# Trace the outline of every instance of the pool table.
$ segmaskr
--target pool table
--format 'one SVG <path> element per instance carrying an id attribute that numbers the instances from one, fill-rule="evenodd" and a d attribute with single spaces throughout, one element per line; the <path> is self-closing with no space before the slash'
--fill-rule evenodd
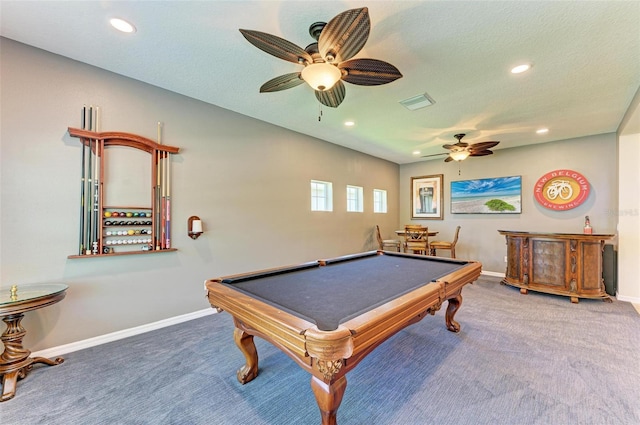
<path id="1" fill-rule="evenodd" d="M 235 322 L 234 341 L 244 355 L 246 362 L 237 372 L 237 379 L 244 385 L 258 375 L 258 355 L 253 339 L 256 335 L 278 347 L 311 375 L 311 386 L 321 413 L 322 425 L 336 424 L 336 415 L 346 388 L 346 374 L 381 343 L 404 328 L 439 310 L 444 300 L 448 301 L 445 319 L 448 330 L 459 333 L 460 326 L 453 318 L 462 301 L 461 292 L 465 284 L 474 282 L 482 272 L 480 262 L 391 252 L 373 251 L 353 255 L 207 280 L 205 284 L 212 307 L 230 314 Z"/>

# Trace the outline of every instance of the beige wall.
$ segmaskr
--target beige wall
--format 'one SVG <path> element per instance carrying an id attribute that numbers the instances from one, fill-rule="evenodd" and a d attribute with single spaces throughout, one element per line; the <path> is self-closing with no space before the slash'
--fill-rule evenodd
<path id="1" fill-rule="evenodd" d="M 615 166 L 616 162 L 616 134 L 607 134 L 586 137 L 558 142 L 533 145 L 517 148 L 496 150 L 494 155 L 468 159 L 459 164 L 454 162 L 444 163 L 443 158 L 401 166 L 400 177 L 400 219 L 407 223 L 411 221 L 409 193 L 410 177 L 437 174 L 444 174 L 444 220 L 413 220 L 425 224 L 441 232 L 437 238 L 451 239 L 456 225 L 462 226 L 456 252 L 459 258 L 477 259 L 483 263 L 483 270 L 498 273 L 505 273 L 504 257 L 506 253 L 505 238 L 499 234 L 499 230 L 581 233 L 584 225 L 584 216 L 589 215 L 595 233 L 616 233 L 616 215 L 611 213 L 617 208 L 617 195 Z M 451 181 L 506 176 L 522 176 L 522 214 L 451 214 L 449 193 Z M 585 203 L 574 209 L 562 212 L 550 210 L 539 205 L 534 199 L 533 188 L 538 179 L 545 174 L 556 169 L 569 169 L 581 173 L 589 180 L 591 187 L 590 195 Z"/>
<path id="2" fill-rule="evenodd" d="M 29 330 L 25 342 L 33 351 L 45 349 L 209 308 L 202 286 L 206 278 L 375 249 L 373 230 L 376 223 L 389 232 L 398 224 L 398 165 L 300 134 L 5 39 L 1 39 L 1 147 L 0 286 L 6 291 L 11 284 L 64 281 L 70 285 L 66 299 L 58 304 L 26 315 L 23 324 Z M 172 163 L 172 246 L 179 250 L 172 253 L 72 260 L 66 258 L 78 251 L 81 144 L 67 134 L 67 127 L 79 127 L 82 104 L 102 107 L 102 130 L 128 132 L 156 139 L 158 121 L 164 122 L 164 143 L 182 148 Z M 334 183 L 334 213 L 310 212 L 310 179 L 328 180 Z M 346 213 L 346 184 L 364 186 L 365 213 Z M 388 190 L 389 214 L 372 214 L 372 189 Z M 201 216 L 206 233 L 195 242 L 186 236 L 186 220 L 191 215 Z"/>

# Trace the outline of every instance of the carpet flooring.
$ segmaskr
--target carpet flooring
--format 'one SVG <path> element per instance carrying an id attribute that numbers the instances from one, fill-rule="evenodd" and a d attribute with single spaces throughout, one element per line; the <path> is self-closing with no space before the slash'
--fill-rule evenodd
<path id="1" fill-rule="evenodd" d="M 565 425 L 572 424 L 640 424 L 640 316 L 629 302 L 584 300 L 572 305 L 567 298 L 535 293 L 522 296 L 517 289 L 500 285 L 498 278 L 482 276 L 475 284 L 464 287 L 462 306 L 456 317 L 463 329 L 457 334 L 446 331 L 443 310 L 409 327 L 382 344 L 347 375 L 347 389 L 337 417 L 339 425 L 454 424 Z M 233 342 L 231 317 L 223 312 L 122 340 L 67 354 L 64 363 L 56 367 L 36 366 L 26 379 L 19 381 L 16 398 L 0 404 L 0 423 L 4 425 L 147 424 L 223 425 L 250 424 L 320 424 L 320 416 L 310 386 L 310 376 L 271 344 L 256 338 L 260 362 L 260 376 L 244 386 L 237 383 L 235 371 L 245 360 Z"/>

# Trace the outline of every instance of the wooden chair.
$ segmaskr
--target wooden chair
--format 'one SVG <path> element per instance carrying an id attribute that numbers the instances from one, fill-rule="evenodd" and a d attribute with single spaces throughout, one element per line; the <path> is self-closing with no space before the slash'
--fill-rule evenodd
<path id="1" fill-rule="evenodd" d="M 440 249 L 441 250 L 450 250 L 451 258 L 456 258 L 455 249 L 456 244 L 458 240 L 459 233 L 461 226 L 457 226 L 454 238 L 452 242 L 444 241 L 432 241 L 430 244 L 430 252 L 432 256 L 436 256 L 436 250 Z"/>
<path id="2" fill-rule="evenodd" d="M 376 234 L 379 247 L 380 250 L 391 250 L 387 248 L 393 248 L 393 251 L 400 252 L 401 245 L 401 241 L 392 239 L 382 239 L 380 232 L 379 226 L 376 224 Z"/>
<path id="3" fill-rule="evenodd" d="M 420 254 L 429 255 L 428 228 L 420 225 L 406 225 L 404 235 L 405 233 L 404 252 L 412 252 L 416 254 Z"/>

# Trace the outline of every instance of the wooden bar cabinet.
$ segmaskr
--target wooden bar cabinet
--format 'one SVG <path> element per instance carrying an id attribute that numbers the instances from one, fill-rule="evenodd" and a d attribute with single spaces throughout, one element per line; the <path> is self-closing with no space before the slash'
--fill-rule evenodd
<path id="1" fill-rule="evenodd" d="M 603 261 L 602 257 L 605 241 L 615 236 L 610 234 L 535 233 L 529 232 L 499 230 L 499 234 L 506 236 L 507 254 L 507 267 L 504 278 L 500 283 L 520 288 L 521 294 L 527 294 L 528 290 L 570 297 L 571 303 L 577 303 L 580 298 L 602 299 L 611 303 L 610 296 L 606 293 L 603 277 Z"/>

